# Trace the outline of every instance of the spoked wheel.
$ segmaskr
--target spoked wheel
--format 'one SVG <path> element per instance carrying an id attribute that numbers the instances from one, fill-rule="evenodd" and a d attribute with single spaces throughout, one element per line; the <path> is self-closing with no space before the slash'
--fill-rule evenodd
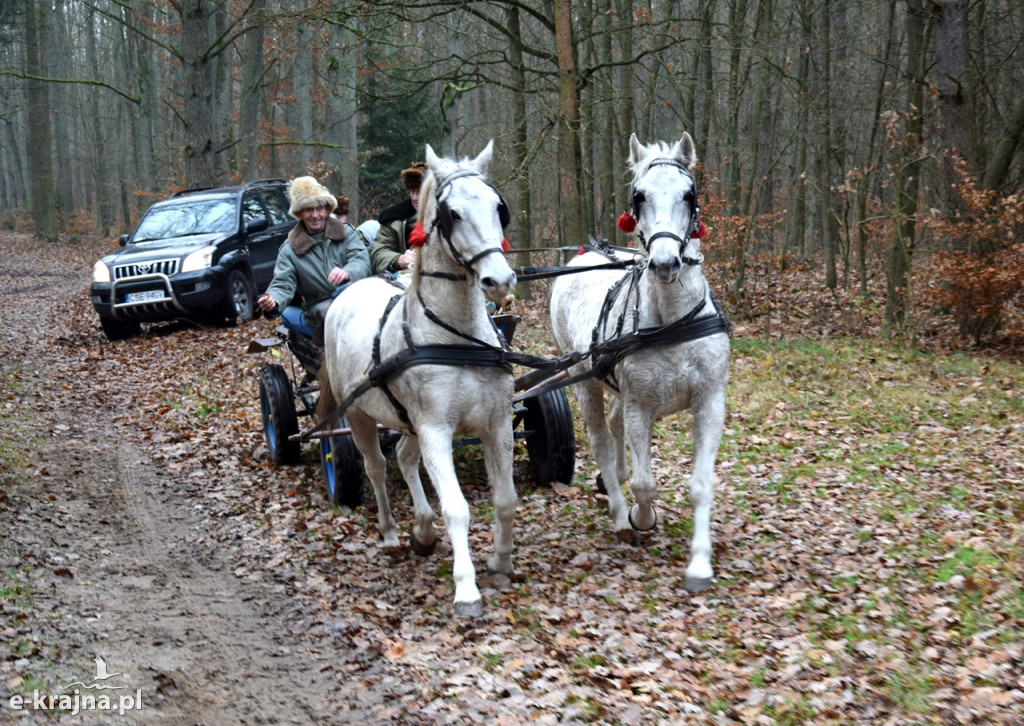
<path id="1" fill-rule="evenodd" d="M 364 473 L 361 454 L 350 435 L 340 435 L 332 437 L 320 439 L 320 451 L 321 465 L 325 481 L 327 500 L 331 505 L 346 506 L 354 509 L 362 503 Z M 349 428 L 348 420 L 343 416 L 340 422 L 340 428 Z"/>
<path id="2" fill-rule="evenodd" d="M 556 481 L 568 484 L 572 481 L 575 465 L 575 437 L 572 414 L 564 389 L 556 389 L 521 401 L 526 409 L 523 419 L 525 429 L 527 450 L 534 472 L 536 483 L 546 485 Z"/>
<path id="3" fill-rule="evenodd" d="M 271 460 L 278 466 L 296 462 L 300 455 L 300 442 L 288 440 L 291 435 L 298 433 L 298 423 L 294 397 L 291 383 L 283 367 L 277 364 L 270 364 L 261 369 L 259 391 L 264 434 Z"/>

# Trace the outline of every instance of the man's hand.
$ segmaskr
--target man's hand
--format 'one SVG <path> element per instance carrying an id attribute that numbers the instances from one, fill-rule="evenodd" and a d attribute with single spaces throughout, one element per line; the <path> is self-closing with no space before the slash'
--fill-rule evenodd
<path id="1" fill-rule="evenodd" d="M 350 279 L 349 273 L 341 267 L 334 267 L 328 275 L 328 281 L 336 287 L 342 285 Z"/>
<path id="2" fill-rule="evenodd" d="M 416 248 L 411 248 L 394 259 L 393 265 L 395 269 L 410 269 L 415 263 L 417 251 Z"/>
<path id="3" fill-rule="evenodd" d="M 271 312 L 275 310 L 277 306 L 276 302 L 270 295 L 265 293 L 256 301 L 259 307 L 266 312 Z"/>

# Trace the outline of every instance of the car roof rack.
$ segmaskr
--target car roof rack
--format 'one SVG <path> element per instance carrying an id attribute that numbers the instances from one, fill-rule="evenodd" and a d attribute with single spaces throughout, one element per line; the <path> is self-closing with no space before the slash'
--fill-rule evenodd
<path id="1" fill-rule="evenodd" d="M 288 183 L 288 179 L 282 178 L 265 178 L 267 179 L 262 179 L 251 181 L 245 184 L 246 188 L 261 185 Z"/>
<path id="2" fill-rule="evenodd" d="M 218 187 L 202 187 L 200 188 L 195 188 L 180 190 L 172 194 L 171 198 L 207 191 L 212 189 L 216 189 Z"/>

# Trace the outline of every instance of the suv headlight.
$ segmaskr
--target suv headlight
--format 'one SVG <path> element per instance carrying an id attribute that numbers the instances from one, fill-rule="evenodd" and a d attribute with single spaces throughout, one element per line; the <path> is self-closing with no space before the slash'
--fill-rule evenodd
<path id="1" fill-rule="evenodd" d="M 211 246 L 203 248 L 192 253 L 185 257 L 182 263 L 181 272 L 188 272 L 202 270 L 210 267 L 212 263 L 212 259 L 215 248 Z"/>
<path id="2" fill-rule="evenodd" d="M 97 261 L 94 265 L 93 272 L 93 282 L 100 283 L 107 283 L 111 282 L 111 278 L 110 271 L 107 265 L 101 261 Z"/>

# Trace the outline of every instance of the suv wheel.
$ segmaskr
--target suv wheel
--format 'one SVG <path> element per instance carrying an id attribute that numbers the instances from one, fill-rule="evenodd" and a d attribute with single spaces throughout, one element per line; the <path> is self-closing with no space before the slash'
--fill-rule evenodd
<path id="1" fill-rule="evenodd" d="M 137 321 L 123 321 L 100 316 L 100 323 L 104 333 L 109 341 L 116 341 L 129 338 L 139 334 L 141 331 L 141 324 Z"/>
<path id="2" fill-rule="evenodd" d="M 236 268 L 231 271 L 228 277 L 226 289 L 227 295 L 225 299 L 223 312 L 225 317 L 231 320 L 239 319 L 243 322 L 247 322 L 253 319 L 255 307 L 255 294 L 253 286 L 247 275 L 240 269 Z"/>

